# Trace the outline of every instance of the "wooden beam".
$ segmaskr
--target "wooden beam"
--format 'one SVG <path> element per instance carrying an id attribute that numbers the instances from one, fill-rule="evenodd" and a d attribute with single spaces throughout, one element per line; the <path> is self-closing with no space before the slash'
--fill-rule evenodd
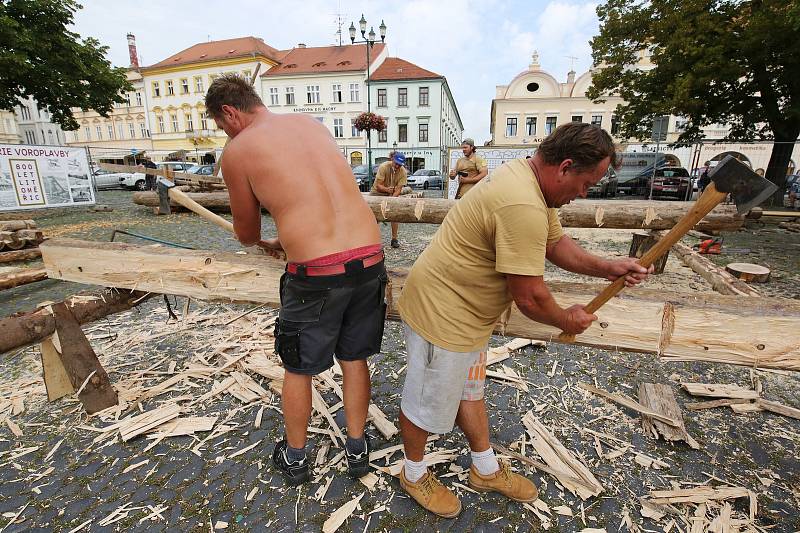
<path id="1" fill-rule="evenodd" d="M 174 171 L 166 167 L 160 168 L 147 168 L 141 165 L 136 166 L 126 165 L 120 165 L 100 162 L 98 166 L 103 169 L 113 172 L 138 173 L 146 173 L 163 177 L 169 179 L 177 184 L 191 184 L 203 187 L 213 187 L 218 186 L 225 187 L 224 181 L 221 177 L 213 176 L 203 176 L 195 174 Z"/>
<path id="2" fill-rule="evenodd" d="M 671 229 L 693 204 L 686 202 L 632 201 L 608 201 L 579 200 L 566 205 L 559 209 L 562 226 L 567 227 L 618 229 Z M 455 204 L 456 200 L 430 198 L 384 197 L 366 195 L 365 199 L 378 221 L 441 224 L 445 216 Z M 738 214 L 734 205 L 719 205 L 696 226 L 700 231 L 735 231 L 743 225 L 744 217 Z M 230 201 L 227 191 L 186 194 L 205 208 L 220 212 L 230 212 Z M 135 204 L 153 207 L 159 206 L 157 192 L 147 191 L 134 193 L 132 199 Z"/>
<path id="3" fill-rule="evenodd" d="M 698 253 L 688 246 L 680 242 L 673 245 L 672 250 L 681 258 L 682 262 L 708 282 L 709 282 L 714 290 L 722 294 L 752 296 L 757 297 L 762 295 L 744 281 L 738 279 L 723 269 L 719 267 L 707 258 Z"/>
<path id="4" fill-rule="evenodd" d="M 91 322 L 112 314 L 127 310 L 153 296 L 139 291 L 119 291 L 115 289 L 106 289 L 101 291 L 81 293 L 66 299 L 65 303 L 80 324 Z M 0 354 L 38 342 L 42 342 L 55 332 L 55 320 L 52 314 L 45 309 L 38 309 L 31 312 L 17 314 L 0 319 Z"/>
<path id="5" fill-rule="evenodd" d="M 26 261 L 36 259 L 41 257 L 41 251 L 37 248 L 33 248 L 31 249 L 25 249 L 16 251 L 0 252 L 0 264 L 5 263 Z"/>
<path id="6" fill-rule="evenodd" d="M 620 294 L 598 312 L 599 319 L 584 334 L 577 336 L 576 344 L 601 348 L 658 354 L 669 360 L 696 360 L 800 371 L 800 338 L 784 332 L 800 330 L 800 302 L 795 300 L 724 296 L 713 294 L 681 293 L 637 288 Z M 262 303 L 277 307 L 279 303 L 279 280 L 284 271 L 285 263 L 260 255 L 176 249 L 120 243 L 94 242 L 52 238 L 41 245 L 45 265 L 49 277 L 82 283 L 187 296 L 200 300 Z M 527 319 L 514 307 L 508 319 L 498 324 L 496 330 L 506 335 L 539 340 L 558 342 L 559 330 Z M 561 306 L 582 304 L 598 293 L 602 285 L 552 282 L 548 285 Z M 389 317 L 398 320 L 397 304 L 406 276 L 406 270 L 391 271 L 392 298 Z"/>
<path id="7" fill-rule="evenodd" d="M 20 269 L 0 274 L 0 290 L 4 290 L 31 283 L 47 279 L 47 274 L 45 268 L 38 268 L 36 269 Z"/>

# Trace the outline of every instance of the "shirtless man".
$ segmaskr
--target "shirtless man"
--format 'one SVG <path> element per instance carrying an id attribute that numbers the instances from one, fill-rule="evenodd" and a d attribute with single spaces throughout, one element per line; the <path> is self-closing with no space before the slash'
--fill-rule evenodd
<path id="1" fill-rule="evenodd" d="M 385 314 L 384 292 L 387 280 L 379 231 L 374 215 L 361 196 L 351 170 L 328 130 L 314 118 L 299 113 L 275 114 L 268 111 L 248 81 L 235 75 L 222 75 L 210 85 L 205 101 L 207 112 L 231 139 L 222 158 L 223 175 L 229 191 L 236 236 L 244 246 L 257 245 L 270 251 L 285 250 L 288 264 L 280 283 L 281 309 L 275 329 L 276 349 L 286 369 L 282 391 L 285 437 L 274 448 L 273 463 L 291 484 L 301 484 L 310 478 L 305 449 L 312 404 L 311 377 L 332 367 L 334 353 L 342 368 L 344 408 L 347 424 L 346 454 L 350 475 L 357 478 L 369 472 L 369 451 L 364 431 L 370 398 L 370 379 L 366 358 L 380 350 Z M 267 208 L 277 226 L 277 238 L 262 240 L 260 206 Z"/>

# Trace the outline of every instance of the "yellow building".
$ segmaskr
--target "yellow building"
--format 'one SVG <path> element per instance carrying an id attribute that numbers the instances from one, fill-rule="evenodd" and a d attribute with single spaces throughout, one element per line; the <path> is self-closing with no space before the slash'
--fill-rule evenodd
<path id="1" fill-rule="evenodd" d="M 155 64 L 142 69 L 153 149 L 157 159 L 162 159 L 169 154 L 184 154 L 187 159 L 213 161 L 227 140 L 225 133 L 217 129 L 215 123 L 206 113 L 204 100 L 207 88 L 217 76 L 228 73 L 237 73 L 250 78 L 259 67 L 262 74 L 279 62 L 282 53 L 266 44 L 262 39 L 254 37 L 232 39 L 199 43 L 177 53 Z"/>
<path id="2" fill-rule="evenodd" d="M 134 66 L 127 71 L 127 79 L 133 86 L 133 90 L 124 94 L 126 103 L 115 103 L 107 118 L 92 110 L 73 109 L 73 114 L 80 126 L 78 130 L 66 132 L 66 144 L 70 146 L 89 146 L 93 159 L 120 162 L 135 151 L 139 153 L 152 150 L 152 146 L 146 115 L 144 84 L 142 75 Z"/>
<path id="3" fill-rule="evenodd" d="M 12 111 L 0 110 L 0 144 L 20 144 L 21 140 L 19 134 L 15 115 Z"/>

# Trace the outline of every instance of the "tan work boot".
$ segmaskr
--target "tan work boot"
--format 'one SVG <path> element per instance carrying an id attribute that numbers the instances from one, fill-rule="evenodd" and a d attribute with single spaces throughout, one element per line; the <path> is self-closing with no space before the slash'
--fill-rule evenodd
<path id="1" fill-rule="evenodd" d="M 457 496 L 449 489 L 443 485 L 429 470 L 421 479 L 414 483 L 407 480 L 404 473 L 404 469 L 401 469 L 400 476 L 400 483 L 402 488 L 418 503 L 427 510 L 439 516 L 446 518 L 452 518 L 457 516 L 461 510 L 461 503 Z"/>
<path id="2" fill-rule="evenodd" d="M 534 483 L 521 475 L 511 472 L 509 464 L 503 461 L 499 461 L 500 469 L 496 472 L 487 476 L 481 475 L 477 470 L 473 464 L 470 468 L 469 477 L 469 485 L 475 490 L 484 492 L 493 491 L 499 492 L 510 499 L 520 502 L 530 502 L 538 499 L 538 491 Z"/>

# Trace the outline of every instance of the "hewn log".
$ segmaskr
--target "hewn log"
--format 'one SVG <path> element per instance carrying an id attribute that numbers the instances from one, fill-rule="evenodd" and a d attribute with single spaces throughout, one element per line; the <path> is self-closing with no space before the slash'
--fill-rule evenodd
<path id="1" fill-rule="evenodd" d="M 137 305 L 153 295 L 139 291 L 119 291 L 115 289 L 104 289 L 106 290 L 81 293 L 64 300 L 79 323 L 84 324 L 97 320 L 111 314 L 119 313 Z M 55 332 L 55 321 L 52 314 L 45 309 L 38 309 L 31 312 L 16 314 L 0 319 L 0 354 L 44 340 Z"/>
<path id="2" fill-rule="evenodd" d="M 0 264 L 5 263 L 25 261 L 32 260 L 41 257 L 41 252 L 37 247 L 32 249 L 25 249 L 16 251 L 0 252 Z"/>
<path id="3" fill-rule="evenodd" d="M 800 370 L 800 338 L 784 333 L 800 329 L 800 302 L 792 300 L 724 296 L 712 294 L 684 294 L 658 290 L 636 289 L 618 295 L 598 312 L 599 320 L 577 339 L 576 343 L 589 346 L 659 354 L 667 359 L 712 361 L 751 366 Z M 159 293 L 182 295 L 202 300 L 263 303 L 273 306 L 279 305 L 278 285 L 285 265 L 267 256 L 138 246 L 120 243 L 89 242 L 63 239 L 46 241 L 41 246 L 49 277 L 83 283 L 143 290 Z M 506 335 L 549 341 L 558 341 L 559 329 L 528 320 L 515 307 L 508 320 L 497 325 L 496 331 Z M 559 305 L 585 304 L 600 291 L 601 285 L 567 283 L 548 283 Z M 396 303 L 405 279 L 405 271 L 392 271 L 390 318 L 398 319 Z"/>
<path id="4" fill-rule="evenodd" d="M 627 201 L 605 201 L 579 200 L 563 206 L 559 211 L 563 227 L 573 227 L 619 229 L 671 229 L 692 205 L 692 202 Z M 363 196 L 379 221 L 440 224 L 457 200 L 426 198 Z M 696 226 L 700 231 L 734 231 L 743 225 L 744 217 L 737 213 L 734 205 L 719 205 Z M 230 203 L 227 191 L 203 193 L 188 193 L 189 197 L 210 210 L 220 212 L 230 212 Z M 133 200 L 135 204 L 153 207 L 158 207 L 157 192 L 147 191 L 134 193 Z"/>
<path id="5" fill-rule="evenodd" d="M 737 278 L 746 282 L 764 283 L 768 281 L 770 276 L 771 271 L 767 268 L 760 265 L 747 263 L 730 263 L 725 268 L 727 271 Z"/>
<path id="6" fill-rule="evenodd" d="M 632 234 L 632 239 L 628 257 L 640 258 L 653 246 L 657 243 L 660 237 L 646 232 L 636 232 Z M 653 263 L 654 270 L 653 274 L 662 274 L 666 265 L 669 256 L 669 252 L 664 254 Z"/>
<path id="7" fill-rule="evenodd" d="M 16 220 L 0 221 L 0 231 L 14 231 L 28 229 L 32 229 L 37 227 L 34 220 L 27 219 L 25 220 Z"/>
<path id="8" fill-rule="evenodd" d="M 760 296 L 760 293 L 745 282 L 740 280 L 716 265 L 708 259 L 682 243 L 677 243 L 671 248 L 681 259 L 685 264 L 711 284 L 712 288 L 716 291 L 722 294 L 735 295 Z"/>
<path id="9" fill-rule="evenodd" d="M 0 274 L 0 290 L 4 290 L 31 283 L 47 279 L 47 274 L 45 268 L 40 268 L 38 269 L 20 269 Z"/>

